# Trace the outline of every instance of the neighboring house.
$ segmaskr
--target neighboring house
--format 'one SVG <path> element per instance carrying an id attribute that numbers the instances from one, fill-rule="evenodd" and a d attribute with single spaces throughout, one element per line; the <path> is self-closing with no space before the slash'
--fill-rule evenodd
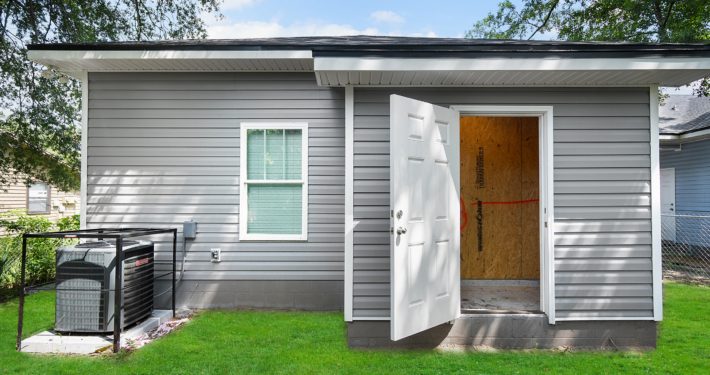
<path id="1" fill-rule="evenodd" d="M 19 210 L 31 215 L 40 215 L 45 216 L 53 222 L 60 218 L 74 215 L 80 213 L 80 196 L 78 192 L 64 192 L 46 183 L 40 182 L 35 183 L 28 186 L 23 181 L 19 181 L 13 184 L 4 186 L 0 186 L 0 213 L 12 210 Z"/>
<path id="2" fill-rule="evenodd" d="M 197 239 L 187 242 L 187 261 L 178 292 L 179 304 L 191 307 L 248 307 L 302 309 L 343 309 L 351 346 L 466 344 L 506 347 L 607 346 L 655 346 L 656 322 L 662 319 L 660 204 L 658 145 L 658 85 L 679 86 L 710 74 L 710 45 L 513 41 L 355 36 L 258 39 L 31 45 L 30 59 L 83 80 L 83 226 L 177 227 L 190 218 L 198 223 Z M 168 259 L 171 242 L 162 236 L 157 243 L 158 258 Z"/>
<path id="3" fill-rule="evenodd" d="M 696 245 L 710 246 L 710 234 L 701 228 L 702 224 L 707 226 L 710 221 L 710 98 L 685 95 L 670 95 L 659 108 L 661 181 L 662 189 L 663 239 Z"/>

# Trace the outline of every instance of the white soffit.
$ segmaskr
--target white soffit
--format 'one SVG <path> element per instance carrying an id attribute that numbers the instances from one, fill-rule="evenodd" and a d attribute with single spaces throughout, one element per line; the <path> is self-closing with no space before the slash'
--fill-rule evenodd
<path id="1" fill-rule="evenodd" d="M 313 71 L 313 58 L 310 50 L 267 51 L 174 50 L 138 51 L 113 51 L 91 50 L 87 51 L 53 50 L 32 50 L 27 53 L 31 60 L 64 72 L 87 71 L 97 72 L 102 71 Z"/>
<path id="2" fill-rule="evenodd" d="M 660 84 L 666 86 L 681 86 L 710 74 L 710 58 L 655 57 L 651 58 L 447 58 L 440 59 L 420 58 L 365 58 L 315 57 L 314 66 L 319 83 L 326 86 L 358 85 L 363 86 L 551 86 L 562 85 L 617 86 Z"/>

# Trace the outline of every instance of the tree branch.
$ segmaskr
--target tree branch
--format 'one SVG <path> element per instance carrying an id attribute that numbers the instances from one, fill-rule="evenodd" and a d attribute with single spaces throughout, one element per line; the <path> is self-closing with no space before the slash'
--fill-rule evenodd
<path id="1" fill-rule="evenodd" d="M 666 35 L 667 34 L 666 30 L 666 26 L 668 22 L 671 15 L 672 9 L 676 2 L 675 1 L 675 0 L 670 2 L 666 15 L 662 23 L 659 27 L 659 37 L 661 28 L 663 30 L 663 34 Z"/>
<path id="2" fill-rule="evenodd" d="M 560 0 L 556 0 L 552 3 L 551 7 L 542 24 L 538 26 L 536 30 L 532 33 L 528 39 L 529 40 L 531 40 L 542 28 L 546 26 L 554 11 L 558 5 Z"/>
<path id="3" fill-rule="evenodd" d="M 143 24 L 142 26 L 142 23 L 140 5 L 140 1 L 138 0 L 134 0 L 133 2 L 135 11 L 136 13 L 136 33 L 137 33 L 136 38 L 139 42 L 141 40 Z"/>

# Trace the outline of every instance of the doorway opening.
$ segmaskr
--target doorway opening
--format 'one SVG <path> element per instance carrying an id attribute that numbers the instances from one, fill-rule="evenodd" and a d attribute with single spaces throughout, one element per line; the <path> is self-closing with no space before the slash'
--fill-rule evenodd
<path id="1" fill-rule="evenodd" d="M 462 115 L 460 123 L 461 265 L 461 313 L 512 312 L 539 312 L 541 308 L 540 279 L 541 270 L 540 211 L 540 118 L 533 117 L 484 116 Z"/>

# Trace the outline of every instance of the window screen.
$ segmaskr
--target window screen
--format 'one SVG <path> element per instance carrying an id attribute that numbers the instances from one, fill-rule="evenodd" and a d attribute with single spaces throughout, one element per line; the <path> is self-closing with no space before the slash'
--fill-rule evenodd
<path id="1" fill-rule="evenodd" d="M 27 211 L 30 214 L 42 214 L 49 213 L 50 209 L 49 198 L 50 200 L 49 186 L 45 183 L 36 183 L 28 186 Z"/>
<path id="2" fill-rule="evenodd" d="M 247 200 L 246 230 L 247 238 L 251 235 L 259 235 L 287 236 L 301 236 L 304 231 L 303 215 L 304 209 L 304 181 L 302 161 L 304 157 L 303 140 L 303 130 L 288 128 L 269 128 L 263 129 L 253 127 L 246 130 L 246 179 L 245 183 Z"/>

